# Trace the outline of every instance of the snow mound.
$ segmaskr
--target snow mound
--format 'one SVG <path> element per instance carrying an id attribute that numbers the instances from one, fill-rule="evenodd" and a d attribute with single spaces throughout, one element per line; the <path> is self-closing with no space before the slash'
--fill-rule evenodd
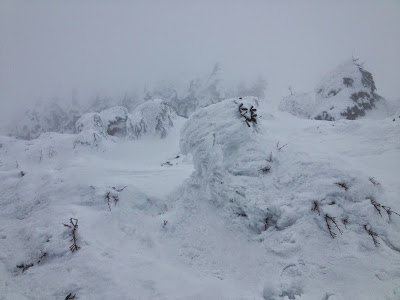
<path id="1" fill-rule="evenodd" d="M 128 125 L 127 123 L 128 137 L 131 139 L 137 139 L 144 135 L 148 134 L 154 136 L 165 138 L 170 128 L 172 128 L 174 124 L 173 121 L 177 116 L 174 110 L 170 106 L 160 99 L 153 99 L 155 100 L 150 100 L 138 106 L 129 118 Z"/>
<path id="2" fill-rule="evenodd" d="M 279 110 L 286 111 L 300 118 L 304 118 L 309 119 L 313 114 L 315 107 L 315 96 L 310 93 L 294 93 L 294 94 L 287 96 L 283 98 L 279 105 Z"/>
<path id="3" fill-rule="evenodd" d="M 181 151 L 185 154 L 192 154 L 195 171 L 181 196 L 186 201 L 206 201 L 212 204 L 231 229 L 238 232 L 247 232 L 253 240 L 261 242 L 272 260 L 277 259 L 285 266 L 276 281 L 280 296 L 294 299 L 308 291 L 321 291 L 321 286 L 315 287 L 309 278 L 317 277 L 328 286 L 330 280 L 340 281 L 341 273 L 348 267 L 346 257 L 352 257 L 358 265 L 358 269 L 371 275 L 362 284 L 381 284 L 374 275 L 374 270 L 382 265 L 391 270 L 390 261 L 400 263 L 400 241 L 399 237 L 400 217 L 394 215 L 390 207 L 394 200 L 386 195 L 385 189 L 368 174 L 359 173 L 350 169 L 336 157 L 325 156 L 315 157 L 279 142 L 279 134 L 275 136 L 271 128 L 274 121 L 259 119 L 257 123 L 247 125 L 239 110 L 241 104 L 249 110 L 258 104 L 255 98 L 227 100 L 200 110 L 192 115 L 181 132 Z M 324 270 L 333 260 L 336 267 L 327 274 Z M 356 286 L 360 286 L 359 278 L 345 278 Z"/>
<path id="4" fill-rule="evenodd" d="M 323 77 L 319 84 L 316 87 L 314 93 L 306 94 L 296 94 L 285 97 L 280 104 L 279 109 L 303 118 L 312 118 L 318 120 L 323 120 L 332 121 L 342 119 L 354 120 L 359 118 L 365 116 L 368 111 L 375 110 L 379 108 L 382 110 L 381 105 L 377 107 L 377 103 L 384 102 L 384 99 L 376 93 L 376 86 L 371 73 L 364 69 L 363 65 L 359 63 L 354 58 L 343 63 Z"/>
<path id="5" fill-rule="evenodd" d="M 147 135 L 156 136 L 160 138 L 165 138 L 170 128 L 174 127 L 173 121 L 177 116 L 171 107 L 160 99 L 150 100 L 138 106 L 131 115 L 129 114 L 127 108 L 120 106 L 113 107 L 97 113 L 88 113 L 82 116 L 76 123 L 75 128 L 75 132 L 80 134 L 79 140 L 84 144 L 89 141 L 93 141 L 93 136 L 98 136 L 100 141 L 102 136 L 103 138 L 114 137 L 130 139 L 137 139 L 142 136 Z"/>

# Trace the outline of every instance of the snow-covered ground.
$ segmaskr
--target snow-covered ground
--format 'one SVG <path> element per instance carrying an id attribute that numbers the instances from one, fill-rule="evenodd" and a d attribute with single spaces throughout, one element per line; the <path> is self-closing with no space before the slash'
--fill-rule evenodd
<path id="1" fill-rule="evenodd" d="M 65 299 L 70 294 L 78 299 L 346 299 L 400 299 L 400 216 L 393 214 L 389 217 L 381 207 L 382 218 L 368 197 L 400 214 L 400 116 L 383 119 L 342 120 L 333 122 L 299 119 L 285 112 L 277 111 L 263 104 L 258 110 L 258 124 L 247 124 L 238 114 L 239 99 L 214 104 L 195 113 L 187 122 L 181 118 L 177 118 L 165 139 L 149 136 L 131 141 L 104 139 L 96 146 L 76 143 L 77 136 L 70 134 L 44 133 L 38 139 L 27 141 L 0 136 L 0 299 Z M 324 219 L 326 213 L 336 218 L 343 235 L 330 223 L 336 236 L 331 238 Z M 76 234 L 78 251 L 70 252 L 72 227 L 70 217 L 79 220 Z M 377 248 L 363 225 L 379 234 Z M 245 99 L 245 106 L 256 105 L 255 99 Z M 319 211 L 312 211 L 314 201 L 319 202 Z M 335 183 L 346 183 L 347 191 Z M 349 222 L 346 226 L 341 221 L 347 217 Z"/>

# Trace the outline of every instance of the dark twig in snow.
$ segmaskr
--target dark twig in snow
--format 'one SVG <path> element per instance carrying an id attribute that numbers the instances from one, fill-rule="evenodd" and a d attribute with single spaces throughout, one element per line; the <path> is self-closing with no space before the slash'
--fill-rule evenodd
<path id="1" fill-rule="evenodd" d="M 392 210 L 390 209 L 392 208 L 382 205 L 380 206 L 385 210 L 389 217 L 391 217 L 389 216 L 393 213 L 399 216 L 400 216 L 400 214 Z"/>
<path id="2" fill-rule="evenodd" d="M 15 266 L 20 269 L 22 269 L 22 272 L 24 272 L 31 267 L 35 265 L 32 263 L 30 264 L 26 264 L 28 265 L 22 264 Z"/>
<path id="3" fill-rule="evenodd" d="M 163 222 L 163 226 L 161 227 L 165 228 L 168 223 L 168 220 L 164 220 Z"/>
<path id="4" fill-rule="evenodd" d="M 279 140 L 277 144 L 278 151 L 282 151 L 280 150 L 283 149 L 287 144 L 282 145 L 284 146 L 279 147 Z"/>
<path id="5" fill-rule="evenodd" d="M 244 118 L 246 123 L 248 127 L 251 127 L 250 122 L 257 124 L 257 118 L 256 120 L 257 114 L 254 112 L 258 111 L 252 106 L 251 105 L 250 109 L 243 107 L 243 103 L 242 102 L 239 106 L 239 112 L 241 116 L 242 117 Z M 250 111 L 250 117 L 248 114 Z"/>
<path id="6" fill-rule="evenodd" d="M 368 229 L 367 225 L 364 225 L 364 228 L 372 238 L 375 246 L 379 246 L 377 245 L 380 244 L 376 239 L 376 237 L 380 236 L 375 232 L 374 232 L 370 229 Z"/>
<path id="7" fill-rule="evenodd" d="M 342 182 L 336 182 L 335 184 L 343 188 L 347 191 L 348 189 L 348 185 L 347 187 L 346 183 Z"/>
<path id="8" fill-rule="evenodd" d="M 68 300 L 75 299 L 76 295 L 77 294 L 72 295 L 74 294 L 70 293 L 66 296 L 65 300 Z"/>
<path id="9" fill-rule="evenodd" d="M 380 204 L 376 202 L 371 198 L 366 198 L 368 199 L 372 202 L 371 203 L 375 208 L 378 212 L 381 217 L 382 217 L 382 214 L 380 208 L 381 208 L 381 204 Z"/>
<path id="10" fill-rule="evenodd" d="M 268 159 L 267 160 L 266 158 L 267 162 L 272 162 L 272 152 L 270 152 L 270 155 Z"/>
<path id="11" fill-rule="evenodd" d="M 369 178 L 369 181 L 375 185 L 379 185 L 381 184 L 374 179 L 376 177 L 371 177 L 373 178 Z"/>
<path id="12" fill-rule="evenodd" d="M 105 201 L 106 199 L 110 212 L 111 210 L 110 202 L 112 198 L 114 202 L 114 206 L 116 206 L 119 200 L 119 196 L 114 194 L 111 194 L 111 192 L 107 192 L 107 193 L 105 197 Z M 117 191 L 119 191 L 114 188 L 113 189 Z M 120 190 L 121 191 L 124 189 Z"/>
<path id="13" fill-rule="evenodd" d="M 118 189 L 114 187 L 112 187 L 112 189 L 118 192 L 122 192 L 127 186 L 122 187 L 124 188 Z"/>
<path id="14" fill-rule="evenodd" d="M 266 166 L 258 170 L 261 172 L 264 173 L 268 173 L 271 169 L 271 167 L 270 166 Z"/>
<path id="15" fill-rule="evenodd" d="M 314 200 L 313 203 L 313 207 L 310 209 L 313 211 L 317 211 L 320 216 L 319 204 L 318 201 Z"/>
<path id="16" fill-rule="evenodd" d="M 343 223 L 346 229 L 347 229 L 347 225 L 349 224 L 348 218 L 344 218 L 343 220 L 342 218 L 342 223 Z"/>
<path id="17" fill-rule="evenodd" d="M 332 217 L 327 214 L 325 216 L 325 220 L 330 234 L 332 238 L 335 238 L 336 234 L 332 231 L 331 225 L 330 227 L 329 221 L 331 221 L 336 227 L 340 233 L 341 235 L 342 233 L 342 232 L 337 223 L 336 222 L 336 217 Z"/>
<path id="18" fill-rule="evenodd" d="M 81 248 L 76 244 L 77 240 L 76 235 L 76 231 L 78 227 L 78 219 L 72 218 L 70 218 L 70 223 L 71 225 L 66 224 L 62 224 L 66 227 L 72 228 L 72 232 L 71 233 L 72 237 L 71 242 L 73 242 L 73 243 L 70 247 L 71 252 L 73 252 L 78 250 Z"/>

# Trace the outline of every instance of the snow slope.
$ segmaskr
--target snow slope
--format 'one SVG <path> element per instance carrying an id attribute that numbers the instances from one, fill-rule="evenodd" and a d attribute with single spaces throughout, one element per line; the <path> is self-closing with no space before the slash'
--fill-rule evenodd
<path id="1" fill-rule="evenodd" d="M 375 299 L 400 299 L 400 217 L 394 214 L 389 217 L 381 207 L 382 218 L 366 196 L 400 213 L 400 140 L 400 119 L 340 121 L 329 122 L 299 119 L 268 107 L 258 107 L 258 122 L 248 127 L 237 106 L 243 102 L 245 107 L 257 106 L 257 98 L 232 99 L 198 110 L 188 121 L 178 118 L 165 139 L 150 137 L 130 141 L 103 139 L 96 145 L 75 142 L 83 135 L 44 133 L 37 140 L 23 141 L 0 136 L 0 299 L 64 299 L 70 293 L 80 299 Z M 336 237 L 331 238 L 324 219 L 326 213 L 336 218 L 343 235 L 331 224 Z M 79 219 L 76 234 L 79 250 L 70 252 L 72 227 L 69 218 Z M 364 228 L 367 223 L 368 228 L 379 234 L 377 248 Z M 311 210 L 314 200 L 318 201 L 320 213 Z M 339 186 L 338 182 L 347 183 L 348 191 Z M 24 271 L 16 266 L 33 264 Z M 342 221 L 345 217 L 350 221 L 346 229 Z"/>

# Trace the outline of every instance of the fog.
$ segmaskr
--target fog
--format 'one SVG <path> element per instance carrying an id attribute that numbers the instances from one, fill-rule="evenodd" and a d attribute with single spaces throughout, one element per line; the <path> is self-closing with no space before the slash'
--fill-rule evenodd
<path id="1" fill-rule="evenodd" d="M 372 72 L 380 94 L 389 98 L 400 98 L 400 1 L 217 1 L 107 1 L 29 1 L 1 0 L 0 8 L 0 115 L 2 119 L 42 98 L 57 96 L 69 99 L 73 93 L 83 100 L 97 93 L 116 95 L 135 89 L 141 89 L 147 84 L 162 79 L 188 78 L 209 72 L 217 61 L 221 63 L 226 81 L 234 81 L 263 75 L 268 82 L 268 98 L 273 102 L 288 94 L 287 86 L 292 85 L 296 91 L 308 91 L 313 89 L 319 78 L 342 61 L 352 57 L 358 57 L 365 61 L 365 67 Z"/>

